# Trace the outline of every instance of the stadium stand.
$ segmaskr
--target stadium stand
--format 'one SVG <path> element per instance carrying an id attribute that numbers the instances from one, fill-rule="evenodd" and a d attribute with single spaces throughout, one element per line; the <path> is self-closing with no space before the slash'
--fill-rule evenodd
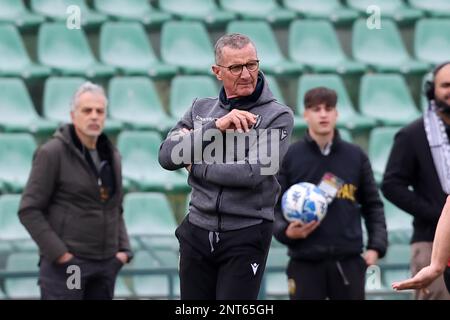
<path id="1" fill-rule="evenodd" d="M 23 0 L 0 0 L 0 22 L 13 24 L 18 27 L 22 29 L 30 28 L 34 28 L 45 21 L 44 17 L 37 14 L 31 13 L 29 9 L 25 6 Z"/>
<path id="2" fill-rule="evenodd" d="M 138 21 L 151 28 L 156 27 L 171 19 L 171 15 L 156 9 L 146 0 L 94 0 L 94 8 L 98 11 L 114 19 L 120 20 L 133 21 Z"/>
<path id="3" fill-rule="evenodd" d="M 21 37 L 15 26 L 7 24 L 0 25 L 0 40 L 0 55 L 3 59 L 0 59 L 0 76 L 8 76 L 19 77 L 26 79 L 43 78 L 49 76 L 51 71 L 50 68 L 32 62 L 26 50 Z"/>
<path id="4" fill-rule="evenodd" d="M 327 19 L 332 22 L 338 25 L 343 24 L 348 24 L 353 22 L 359 15 L 357 11 L 351 8 L 346 7 L 338 0 L 324 0 L 320 1 L 298 0 L 283 0 L 282 2 L 285 7 L 294 11 L 302 17 L 309 19 Z"/>
<path id="5" fill-rule="evenodd" d="M 175 66 L 162 63 L 155 54 L 151 44 L 147 37 L 144 27 L 139 22 L 107 22 L 102 25 L 100 35 L 100 60 L 105 64 L 115 67 L 122 73 L 126 75 L 148 75 L 153 78 L 168 78 L 173 76 L 178 72 Z"/>
<path id="6" fill-rule="evenodd" d="M 337 37 L 337 35 L 331 23 L 327 21 L 301 20 L 297 20 L 292 22 L 289 28 L 289 57 L 293 60 L 305 65 L 314 72 L 336 72 L 341 74 L 354 73 L 363 73 L 366 68 L 364 63 L 351 60 L 346 56 Z"/>
<path id="7" fill-rule="evenodd" d="M 422 61 L 435 65 L 448 60 L 450 56 L 450 34 L 447 32 L 450 28 L 450 20 L 433 18 L 431 19 L 423 19 L 417 22 L 415 28 L 414 51 L 416 58 Z"/>
<path id="8" fill-rule="evenodd" d="M 10 299 L 38 299 L 40 296 L 40 291 L 37 282 L 37 277 L 27 277 L 20 278 L 22 277 L 7 278 L 4 282 L 4 288 L 6 296 Z M 37 276 L 38 268 L 38 264 L 39 256 L 37 252 L 16 252 L 10 254 L 5 267 L 6 271 L 23 272 L 36 272 Z"/>
<path id="9" fill-rule="evenodd" d="M 72 8 L 77 7 L 77 10 L 80 10 L 81 24 L 87 27 L 93 27 L 97 26 L 101 24 L 107 20 L 106 16 L 98 12 L 91 10 L 86 4 L 85 0 L 60 0 L 56 1 L 52 0 L 30 0 L 30 6 L 34 12 L 50 19 L 54 21 L 64 21 L 68 18 L 68 13 L 75 12 Z"/>
<path id="10" fill-rule="evenodd" d="M 423 11 L 428 15 L 435 17 L 446 18 L 450 17 L 450 2 L 447 0 L 436 0 L 430 1 L 412 0 L 408 0 L 408 1 L 411 6 Z"/>
<path id="11" fill-rule="evenodd" d="M 194 20 L 201 21 L 207 25 L 207 26 L 214 27 L 220 26 L 229 22 L 235 19 L 236 15 L 231 12 L 221 10 L 214 0 L 192 0 L 188 1 L 180 0 L 167 0 L 158 2 L 161 9 L 173 15 L 178 18 L 185 20 Z"/>

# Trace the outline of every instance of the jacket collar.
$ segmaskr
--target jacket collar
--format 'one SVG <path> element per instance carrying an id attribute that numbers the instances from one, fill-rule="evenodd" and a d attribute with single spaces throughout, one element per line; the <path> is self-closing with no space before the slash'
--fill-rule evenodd
<path id="1" fill-rule="evenodd" d="M 331 144 L 331 148 L 330 153 L 332 153 L 336 151 L 340 146 L 342 142 L 338 129 L 334 129 L 334 136 Z M 322 152 L 319 147 L 315 140 L 310 136 L 309 131 L 310 130 L 306 130 L 303 140 L 311 147 L 322 154 Z"/>

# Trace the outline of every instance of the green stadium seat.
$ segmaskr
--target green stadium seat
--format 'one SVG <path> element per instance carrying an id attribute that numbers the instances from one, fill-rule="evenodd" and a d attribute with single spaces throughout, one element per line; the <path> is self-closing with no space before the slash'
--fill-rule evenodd
<path id="1" fill-rule="evenodd" d="M 89 78 L 100 77 L 108 77 L 113 75 L 115 71 L 113 67 L 101 64 L 97 61 L 93 54 L 83 29 L 68 29 L 64 23 L 58 22 L 53 23 L 47 23 L 41 24 L 38 34 L 38 58 L 39 62 L 56 70 L 63 75 L 71 75 L 84 76 Z"/>
<path id="2" fill-rule="evenodd" d="M 133 295 L 132 290 L 130 289 L 124 276 L 123 276 L 119 275 L 116 279 L 114 291 L 114 299 L 122 299 L 131 298 Z"/>
<path id="3" fill-rule="evenodd" d="M 309 19 L 327 19 L 334 23 L 339 24 L 345 24 L 353 22 L 359 16 L 358 12 L 350 8 L 346 7 L 341 4 L 339 0 L 324 0 L 320 1 L 300 0 L 283 0 L 283 5 L 287 8 L 292 10 L 296 12 L 303 17 Z"/>
<path id="4" fill-rule="evenodd" d="M 74 11 L 68 11 L 70 6 L 76 6 L 79 8 L 80 12 L 81 25 L 85 27 L 93 27 L 97 26 L 101 24 L 107 20 L 106 16 L 89 8 L 84 0 L 30 0 L 30 5 L 33 11 L 41 15 L 53 20 L 58 21 L 66 21 Z"/>
<path id="5" fill-rule="evenodd" d="M 227 33 L 241 33 L 249 36 L 256 46 L 261 69 L 266 73 L 270 74 L 287 76 L 285 75 L 299 75 L 303 70 L 303 65 L 298 62 L 290 61 L 284 57 L 279 46 L 274 33 L 268 23 L 264 21 L 250 21 L 234 21 L 228 24 L 227 29 Z"/>
<path id="6" fill-rule="evenodd" d="M 353 143 L 353 138 L 351 133 L 348 129 L 342 128 L 340 128 L 339 130 L 338 128 L 339 134 L 342 140 L 347 141 L 345 142 Z"/>
<path id="7" fill-rule="evenodd" d="M 274 77 L 270 75 L 265 75 L 265 78 L 268 84 L 269 88 L 273 95 L 280 103 L 285 104 L 285 100 L 281 92 L 281 90 L 275 77 Z"/>
<path id="8" fill-rule="evenodd" d="M 367 69 L 363 63 L 350 60 L 345 54 L 338 39 L 336 32 L 332 24 L 328 21 L 312 20 L 297 20 L 292 22 L 289 28 L 289 37 L 288 41 L 289 49 L 289 57 L 294 61 L 304 64 L 314 72 L 330 72 L 343 74 L 358 73 L 362 73 Z"/>
<path id="9" fill-rule="evenodd" d="M 361 14 L 366 15 L 368 6 L 377 6 L 380 10 L 382 17 L 392 19 L 398 23 L 402 24 L 410 23 L 415 21 L 423 16 L 423 12 L 415 8 L 408 7 L 402 0 L 347 0 L 347 5 L 351 8 L 358 10 Z"/>
<path id="10" fill-rule="evenodd" d="M 217 97 L 219 93 L 218 87 L 215 81 L 212 77 L 204 75 L 176 75 L 171 82 L 170 97 L 170 112 L 173 117 L 177 119 L 181 119 L 185 113 L 191 106 L 195 98 Z"/>
<path id="11" fill-rule="evenodd" d="M 434 18 L 432 19 L 423 19 L 417 22 L 415 28 L 414 49 L 414 53 L 417 59 L 431 64 L 436 65 L 448 60 L 450 56 L 450 35 L 447 30 L 450 30 L 450 19 L 440 19 Z"/>
<path id="12" fill-rule="evenodd" d="M 15 78 L 0 78 L 0 88 L 2 88 L 2 93 L 0 96 L 0 129 L 6 132 L 28 132 L 40 134 L 46 134 L 53 133 L 57 126 L 55 122 L 41 118 L 36 111 L 30 96 L 24 83 L 21 79 Z"/>
<path id="13" fill-rule="evenodd" d="M 122 166 L 124 179 L 129 179 L 140 191 L 150 191 L 180 193 L 187 193 L 190 189 L 187 183 L 187 177 L 183 170 L 177 172 L 164 170 L 159 164 L 158 159 L 159 147 L 163 139 L 155 132 L 124 131 L 119 134 L 117 144 L 122 157 Z"/>
<path id="14" fill-rule="evenodd" d="M 136 296 L 139 297 L 153 298 L 168 299 L 170 294 L 169 277 L 171 277 L 173 282 L 172 291 L 174 297 L 179 296 L 179 280 L 177 268 L 177 262 L 172 268 L 171 275 L 164 274 L 156 272 L 155 274 L 143 275 L 138 275 L 132 276 L 133 289 Z M 131 263 L 131 269 L 140 269 L 138 270 L 148 269 L 157 271 L 161 266 L 155 258 L 147 251 L 138 251 Z"/>
<path id="15" fill-rule="evenodd" d="M 390 244 L 385 257 L 379 261 L 379 265 L 382 271 L 382 283 L 384 287 L 389 289 L 393 291 L 393 289 L 390 289 L 392 282 L 396 281 L 405 280 L 411 276 L 410 269 L 410 261 L 411 251 L 409 243 L 404 243 L 400 244 Z"/>
<path id="16" fill-rule="evenodd" d="M 285 271 L 287 267 L 289 261 L 289 257 L 285 246 L 279 246 L 272 244 L 269 252 L 266 265 L 266 269 L 264 277 L 265 283 L 265 289 L 266 299 L 287 298 L 288 296 L 288 280 Z M 276 270 L 276 268 L 280 270 Z"/>
<path id="17" fill-rule="evenodd" d="M 32 28 L 37 26 L 45 21 L 44 17 L 34 14 L 29 11 L 24 4 L 23 0 L 0 0 L 0 23 L 7 23 L 14 24 L 20 28 Z"/>
<path id="18" fill-rule="evenodd" d="M 385 169 L 390 153 L 394 140 L 395 135 L 399 129 L 399 127 L 377 127 L 372 130 L 369 137 L 368 148 L 368 155 L 371 162 L 372 168 L 376 182 L 379 184 L 381 183 Z"/>
<path id="19" fill-rule="evenodd" d="M 31 135 L 27 133 L 18 133 L 14 134 L 8 133 L 0 133 L 0 180 L 4 185 L 6 190 L 10 192 L 17 193 L 21 192 L 26 184 L 31 167 L 33 155 L 36 148 L 36 143 Z"/>
<path id="20" fill-rule="evenodd" d="M 214 0 L 192 0 L 188 1 L 182 0 L 165 0 L 159 2 L 159 7 L 163 10 L 172 14 L 176 17 L 186 20 L 198 20 L 203 22 L 207 25 L 213 27 L 222 25 L 235 19 L 236 15 L 231 12 L 224 11 L 219 8 Z"/>
<path id="21" fill-rule="evenodd" d="M 138 238 L 138 242 L 144 246 L 153 248 L 164 248 L 169 249 L 178 248 L 178 244 L 174 235 L 177 225 L 173 211 L 166 197 L 163 193 L 148 193 L 133 192 L 125 195 L 124 200 L 124 218 L 128 233 L 130 237 Z"/>
<path id="22" fill-rule="evenodd" d="M 180 67 L 182 72 L 186 74 L 212 74 L 211 67 L 214 62 L 214 54 L 212 45 L 206 27 L 198 21 L 171 21 L 164 24 L 161 31 L 161 54 L 162 58 L 166 63 Z"/>
<path id="23" fill-rule="evenodd" d="M 165 78 L 170 77 L 176 74 L 177 70 L 175 66 L 165 64 L 160 61 L 156 56 L 143 26 L 137 22 L 108 22 L 102 25 L 100 35 L 100 60 L 104 63 L 115 67 L 123 73 L 127 75 L 148 75 L 151 77 Z"/>
<path id="24" fill-rule="evenodd" d="M 309 75 L 303 75 L 300 79 L 298 84 L 297 107 L 297 115 L 303 115 L 304 107 L 304 96 L 308 90 L 316 87 L 323 86 L 327 87 L 336 91 L 338 99 L 337 103 L 338 117 L 337 126 L 340 128 L 345 128 L 349 130 L 360 131 L 369 130 L 376 125 L 376 121 L 366 116 L 364 116 L 356 112 L 342 79 L 337 74 L 313 74 Z"/>
<path id="25" fill-rule="evenodd" d="M 94 6 L 96 10 L 115 19 L 122 20 L 129 20 L 138 21 L 149 27 L 156 27 L 171 19 L 171 15 L 160 11 L 151 6 L 149 0 L 94 0 Z"/>
<path id="26" fill-rule="evenodd" d="M 296 17 L 295 13 L 280 6 L 276 0 L 219 0 L 221 7 L 228 11 L 236 13 L 241 19 L 252 19 L 265 20 L 274 25 L 288 23 Z"/>
<path id="27" fill-rule="evenodd" d="M 165 133 L 173 126 L 176 120 L 165 113 L 164 109 L 152 80 L 146 77 L 135 76 L 137 77 L 116 77 L 110 80 L 109 85 L 109 112 L 111 117 L 124 123 L 126 127 L 139 130 L 143 129 L 152 130 L 156 130 Z"/>
<path id="28" fill-rule="evenodd" d="M 25 227 L 21 223 L 18 216 L 19 205 L 21 197 L 21 194 L 6 194 L 1 196 L 0 197 L 0 242 L 5 242 L 9 243 L 13 251 L 37 251 L 37 245 L 31 238 Z"/>
<path id="29" fill-rule="evenodd" d="M 354 22 L 352 33 L 352 51 L 355 59 L 367 64 L 377 72 L 424 73 L 429 68 L 428 64 L 411 58 L 405 47 L 398 28 L 392 20 L 381 20 L 381 29 L 368 29 L 365 19 L 360 19 Z"/>
<path id="30" fill-rule="evenodd" d="M 397 244 L 409 244 L 412 236 L 413 230 L 412 226 L 413 222 L 413 217 L 409 214 L 399 208 L 382 196 L 381 196 L 384 206 L 389 243 L 390 245 Z"/>
<path id="31" fill-rule="evenodd" d="M 43 116 L 46 118 L 61 124 L 66 123 L 71 123 L 70 112 L 70 107 L 72 98 L 79 86 L 87 80 L 80 77 L 51 77 L 46 80 L 44 87 L 43 102 Z M 116 134 L 121 130 L 123 126 L 121 122 L 110 118 L 107 118 L 104 130 L 106 134 Z"/>
<path id="32" fill-rule="evenodd" d="M 30 59 L 20 35 L 16 28 L 12 25 L 4 24 L 0 26 L 0 56 L 2 57 L 0 60 L 0 76 L 10 76 L 21 77 L 25 79 L 32 78 L 40 78 L 48 76 L 51 72 L 50 68 L 33 63 Z"/>
<path id="33" fill-rule="evenodd" d="M 40 290 L 37 283 L 38 279 L 37 275 L 39 271 L 38 265 L 39 257 L 38 252 L 29 253 L 21 252 L 19 253 L 13 253 L 9 255 L 6 264 L 6 271 L 21 272 L 36 272 L 36 277 L 10 278 L 6 278 L 4 281 L 4 287 L 5 293 L 9 299 L 39 299 L 40 295 Z"/>
<path id="34" fill-rule="evenodd" d="M 402 76 L 397 74 L 367 74 L 362 77 L 359 98 L 359 105 L 360 111 L 363 115 L 374 118 L 383 125 L 392 126 L 402 126 L 418 118 L 420 114 L 414 102 L 406 82 Z"/>
<path id="35" fill-rule="evenodd" d="M 426 12 L 429 15 L 433 17 L 450 17 L 450 1 L 448 0 L 435 0 L 431 1 L 415 0 L 408 0 L 409 4 L 413 7 Z"/>

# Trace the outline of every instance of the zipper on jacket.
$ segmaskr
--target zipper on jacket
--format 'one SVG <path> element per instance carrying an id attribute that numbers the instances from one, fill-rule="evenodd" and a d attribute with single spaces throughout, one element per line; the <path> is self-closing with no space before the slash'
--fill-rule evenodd
<path id="1" fill-rule="evenodd" d="M 219 192 L 218 195 L 216 202 L 216 211 L 218 215 L 218 230 L 220 233 L 221 229 L 221 214 L 219 209 L 220 205 L 221 196 L 223 191 L 223 187 L 221 187 Z"/>

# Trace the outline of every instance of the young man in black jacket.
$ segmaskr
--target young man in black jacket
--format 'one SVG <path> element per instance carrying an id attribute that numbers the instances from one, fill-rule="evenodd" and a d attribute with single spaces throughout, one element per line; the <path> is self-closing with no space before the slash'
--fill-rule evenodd
<path id="1" fill-rule="evenodd" d="M 291 258 L 287 270 L 290 299 L 365 299 L 365 273 L 367 265 L 375 264 L 385 253 L 387 245 L 387 233 L 383 208 L 368 158 L 359 147 L 341 140 L 335 126 L 338 114 L 336 109 L 337 97 L 335 91 L 322 87 L 309 90 L 305 95 L 304 100 L 305 109 L 304 117 L 308 124 L 308 129 L 304 138 L 291 145 L 283 161 L 278 177 L 282 188 L 282 194 L 291 186 L 300 182 L 309 182 L 319 186 L 326 174 L 341 182 L 334 197 L 329 204 L 326 215 L 321 222 L 314 221 L 304 225 L 297 221 L 289 223 L 283 216 L 281 205 L 281 196 L 276 209 L 275 237 L 289 248 L 288 253 Z M 364 256 L 360 256 L 363 250 L 363 232 L 361 226 L 361 217 L 364 218 L 368 236 L 368 242 Z"/>
<path id="2" fill-rule="evenodd" d="M 425 93 L 430 104 L 424 115 L 399 131 L 396 135 L 383 179 L 382 190 L 385 197 L 397 206 L 414 217 L 411 244 L 411 271 L 413 276 L 423 268 L 430 264 L 434 236 L 442 208 L 450 191 L 450 146 L 449 142 L 450 126 L 450 61 L 438 65 L 433 72 L 433 80 L 426 83 Z M 416 291 L 416 299 L 449 300 L 450 296 L 446 289 L 442 276 L 430 284 L 426 290 Z"/>

